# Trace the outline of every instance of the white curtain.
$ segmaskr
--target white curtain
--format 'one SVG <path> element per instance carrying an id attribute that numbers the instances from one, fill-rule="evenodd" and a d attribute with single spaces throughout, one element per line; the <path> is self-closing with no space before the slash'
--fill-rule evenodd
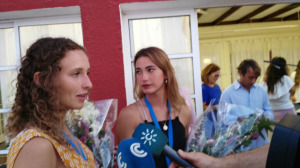
<path id="1" fill-rule="evenodd" d="M 262 70 L 260 78 L 258 78 L 257 82 L 260 82 L 269 64 L 264 62 L 264 60 L 270 61 L 269 60 L 270 51 L 272 53 L 272 57 L 279 56 L 284 57 L 287 61 L 288 64 L 296 64 L 300 58 L 300 32 L 296 33 L 282 33 L 266 35 L 248 36 L 243 36 L 232 38 L 222 38 L 211 40 L 200 40 L 200 51 L 201 69 L 207 64 L 212 62 L 217 64 L 221 66 L 221 72 L 222 76 L 219 80 L 219 84 L 222 89 L 226 88 L 238 78 L 237 70 L 237 66 L 245 59 L 253 59 L 257 61 Z M 290 65 L 289 69 L 293 70 L 296 68 Z M 226 69 L 230 66 L 229 70 Z"/>
<path id="2" fill-rule="evenodd" d="M 160 48 L 165 51 L 168 55 L 177 54 L 178 58 L 171 58 L 170 60 L 175 71 L 176 77 L 180 87 L 184 87 L 188 88 L 191 93 L 195 93 L 194 89 L 193 66 L 193 60 L 190 58 L 181 58 L 180 54 L 189 54 L 192 52 L 191 43 L 191 37 L 189 16 L 180 16 L 176 17 L 155 18 L 145 19 L 140 19 L 132 20 L 133 42 L 134 50 L 131 56 L 134 57 L 135 53 L 142 48 L 151 46 L 155 46 Z"/>
<path id="3" fill-rule="evenodd" d="M 64 37 L 69 38 L 81 45 L 83 45 L 83 39 L 81 23 L 71 23 L 67 24 L 57 24 L 49 25 L 29 26 L 24 26 L 20 27 L 20 34 L 21 52 L 21 56 L 24 56 L 26 51 L 30 45 L 38 39 L 44 37 Z"/>
<path id="4" fill-rule="evenodd" d="M 132 21 L 133 30 L 134 46 L 134 52 L 132 55 L 134 56 L 136 52 L 145 47 L 154 46 L 158 47 L 164 50 L 168 54 L 176 54 L 191 53 L 191 36 L 189 18 L 188 16 L 179 16 L 177 17 L 156 18 L 146 19 L 138 19 Z M 173 35 L 176 34 L 176 36 Z"/>
<path id="5" fill-rule="evenodd" d="M 231 78 L 230 55 L 229 49 L 230 49 L 228 42 L 220 40 L 208 40 L 206 41 L 200 41 L 200 52 L 201 64 L 200 68 L 202 69 L 206 66 L 211 63 L 214 63 L 221 67 L 221 76 L 217 82 L 222 90 L 224 89 L 231 84 L 231 80 L 227 80 Z"/>
<path id="6" fill-rule="evenodd" d="M 231 49 L 230 52 L 232 62 L 231 65 L 231 73 L 232 71 L 231 81 L 233 82 L 239 77 L 237 72 L 237 68 L 238 66 L 243 60 L 248 59 L 253 59 L 258 63 L 262 70 L 262 74 L 264 72 L 265 66 L 266 68 L 268 64 L 264 63 L 264 60 L 269 60 L 269 53 L 268 40 L 264 38 L 246 38 L 242 39 L 236 39 L 230 40 Z M 260 82 L 260 79 L 256 80 Z"/>
<path id="7" fill-rule="evenodd" d="M 16 71 L 12 70 L 7 70 L 9 69 L 5 67 L 14 66 L 16 65 L 16 58 L 15 39 L 14 32 L 12 28 L 8 28 L 4 29 L 0 29 L 0 65 L 3 69 L 0 73 L 0 94 L 1 92 L 0 99 L 1 97 L 0 104 L 0 108 L 10 108 L 14 98 L 14 91 L 13 87 L 14 83 L 13 79 L 17 78 L 16 77 Z M 7 115 L 1 114 L 0 115 L 0 142 L 4 142 L 4 127 L 6 120 Z"/>
<path id="8" fill-rule="evenodd" d="M 16 56 L 15 39 L 14 32 L 12 28 L 7 28 L 9 29 L 0 29 L 0 36 L 3 38 L 0 38 L 1 43 L 0 48 L 0 66 L 5 67 L 11 66 L 15 66 L 17 64 L 16 61 Z M 11 105 L 14 98 L 13 95 L 13 81 L 16 77 L 16 71 L 12 70 L 2 70 L 4 71 L 0 71 L 0 79 L 1 99 L 1 104 L 2 106 L 0 108 L 9 108 Z"/>
<path id="9" fill-rule="evenodd" d="M 276 37 L 270 38 L 270 43 L 272 50 L 272 55 L 275 56 L 279 56 L 284 57 L 287 61 L 288 64 L 292 64 L 297 65 L 298 62 L 300 58 L 300 36 L 299 34 L 297 35 L 284 35 L 280 37 Z M 290 70 L 291 73 L 293 71 L 297 68 L 294 66 L 288 66 Z"/>

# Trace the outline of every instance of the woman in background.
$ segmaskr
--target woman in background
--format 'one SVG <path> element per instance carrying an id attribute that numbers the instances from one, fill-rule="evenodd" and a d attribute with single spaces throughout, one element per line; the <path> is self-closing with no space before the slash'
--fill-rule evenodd
<path id="1" fill-rule="evenodd" d="M 297 67 L 291 74 L 291 78 L 294 80 L 295 84 L 295 94 L 291 96 L 291 98 L 292 102 L 296 105 L 295 106 L 297 112 L 300 108 L 300 61 L 299 59 Z"/>
<path id="2" fill-rule="evenodd" d="M 208 114 L 208 120 L 211 122 L 207 122 L 206 128 L 206 132 L 208 137 L 213 137 L 214 135 L 214 127 L 215 123 L 217 120 L 217 106 L 219 103 L 220 97 L 222 92 L 217 82 L 220 76 L 220 67 L 213 63 L 209 64 L 203 69 L 201 73 L 202 85 L 203 109 L 205 112 L 210 104 L 211 105 L 209 109 L 213 111 L 207 111 L 211 113 Z"/>
<path id="3" fill-rule="evenodd" d="M 203 81 L 202 88 L 203 106 L 203 110 L 205 111 L 208 106 L 211 102 L 213 100 L 211 108 L 214 110 L 218 107 L 215 106 L 218 105 L 221 94 L 222 93 L 220 88 L 218 84 L 217 83 L 218 78 L 219 80 L 220 74 L 220 67 L 217 65 L 213 63 L 212 63 L 210 64 L 209 64 L 202 70 L 201 75 L 202 83 Z"/>
<path id="4" fill-rule="evenodd" d="M 288 113 L 296 114 L 295 113 L 294 106 L 289 97 L 295 93 L 294 84 L 295 84 L 293 80 L 288 76 L 288 69 L 286 65 L 286 60 L 282 57 L 275 57 L 271 60 L 263 79 L 262 86 L 267 90 L 271 108 L 273 109 L 274 119 L 274 121 L 278 122 Z"/>
<path id="5" fill-rule="evenodd" d="M 136 102 L 122 109 L 119 115 L 116 126 L 118 142 L 120 142 L 125 139 L 132 138 L 132 135 L 136 128 L 141 123 L 149 123 L 154 125 L 167 135 L 169 139 L 169 145 L 173 143 L 172 148 L 177 151 L 179 149 L 185 149 L 187 137 L 188 137 L 191 114 L 190 108 L 186 104 L 184 98 L 180 95 L 177 81 L 176 79 L 174 70 L 166 53 L 161 49 L 154 47 L 151 47 L 142 49 L 136 53 L 134 61 L 135 73 L 135 85 L 134 89 Z M 156 166 L 158 168 L 165 168 L 169 167 L 171 161 L 163 155 L 158 157 L 154 157 Z"/>
<path id="6" fill-rule="evenodd" d="M 89 78 L 90 66 L 88 57 L 84 48 L 71 40 L 64 38 L 43 38 L 38 40 L 30 46 L 22 60 L 20 71 L 17 78 L 17 84 L 15 100 L 12 107 L 12 111 L 7 123 L 6 130 L 7 134 L 10 138 L 14 138 L 9 149 L 7 164 L 7 168 L 52 168 L 91 167 L 95 167 L 95 162 L 92 152 L 78 139 L 74 135 L 70 130 L 65 123 L 65 119 L 66 113 L 70 110 L 82 108 L 92 87 L 92 84 Z"/>

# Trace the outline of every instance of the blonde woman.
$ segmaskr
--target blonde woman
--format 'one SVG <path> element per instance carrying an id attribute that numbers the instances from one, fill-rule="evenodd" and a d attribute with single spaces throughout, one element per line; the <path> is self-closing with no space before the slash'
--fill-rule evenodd
<path id="1" fill-rule="evenodd" d="M 187 140 L 191 115 L 190 109 L 186 104 L 184 98 L 180 95 L 178 85 L 173 68 L 167 55 L 163 50 L 155 47 L 150 47 L 139 50 L 135 56 L 134 62 L 135 72 L 135 85 L 134 89 L 136 102 L 122 109 L 119 115 L 116 128 L 117 130 L 117 136 L 119 143 L 124 139 L 131 138 L 134 131 L 140 123 L 149 123 L 154 125 L 163 131 L 169 137 L 169 144 L 174 150 L 185 149 Z M 154 158 L 155 162 L 157 168 L 168 168 L 171 162 L 167 157 L 166 159 L 163 155 Z"/>

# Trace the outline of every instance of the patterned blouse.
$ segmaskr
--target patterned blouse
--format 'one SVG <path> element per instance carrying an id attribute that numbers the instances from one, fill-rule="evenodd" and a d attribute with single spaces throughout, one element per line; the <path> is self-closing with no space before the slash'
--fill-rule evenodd
<path id="1" fill-rule="evenodd" d="M 78 154 L 75 150 L 71 150 L 68 148 L 64 146 L 59 144 L 58 142 L 48 135 L 37 129 L 28 129 L 21 132 L 17 135 L 15 139 L 12 143 L 9 150 L 7 162 L 7 166 L 8 168 L 12 168 L 18 154 L 26 142 L 35 137 L 42 137 L 48 140 L 52 143 L 60 157 L 66 168 L 92 168 L 96 167 L 95 164 L 94 158 L 92 153 L 87 146 L 85 146 L 79 139 L 78 141 L 86 155 L 87 159 L 87 161 L 84 160 L 83 157 Z"/>

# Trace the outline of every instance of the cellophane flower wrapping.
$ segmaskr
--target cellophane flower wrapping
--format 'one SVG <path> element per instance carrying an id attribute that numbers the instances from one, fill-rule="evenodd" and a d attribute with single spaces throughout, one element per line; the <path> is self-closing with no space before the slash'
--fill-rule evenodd
<path id="1" fill-rule="evenodd" d="M 112 168 L 114 161 L 114 136 L 111 130 L 116 122 L 117 112 L 117 99 L 104 99 L 106 100 L 101 100 L 93 102 L 85 101 L 84 107 L 80 110 L 71 112 L 67 116 L 67 124 L 76 137 L 81 140 L 84 144 L 88 146 L 93 153 L 97 167 L 106 168 Z"/>
<path id="2" fill-rule="evenodd" d="M 205 112 L 198 117 L 193 126 L 188 139 L 186 151 L 202 152 L 215 157 L 222 157 L 234 153 L 244 152 L 259 147 L 257 144 L 262 146 L 268 144 L 269 142 L 266 131 L 272 131 L 272 125 L 275 125 L 275 122 L 265 118 L 261 110 L 253 110 L 244 106 L 226 103 L 223 103 L 218 105 L 218 110 L 212 110 L 210 105 Z"/>

